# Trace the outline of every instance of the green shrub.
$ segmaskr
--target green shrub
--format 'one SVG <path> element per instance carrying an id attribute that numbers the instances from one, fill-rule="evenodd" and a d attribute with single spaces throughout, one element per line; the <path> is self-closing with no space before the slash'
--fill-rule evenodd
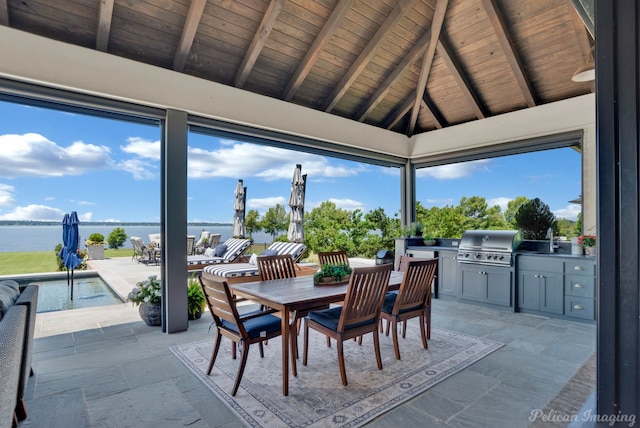
<path id="1" fill-rule="evenodd" d="M 117 249 L 122 247 L 127 238 L 127 236 L 124 229 L 120 227 L 115 227 L 111 232 L 108 237 L 107 241 L 110 249 Z"/>
<path id="2" fill-rule="evenodd" d="M 105 243 L 104 239 L 104 235 L 99 233 L 92 233 L 86 241 L 85 244 L 88 245 L 98 245 L 103 244 Z"/>

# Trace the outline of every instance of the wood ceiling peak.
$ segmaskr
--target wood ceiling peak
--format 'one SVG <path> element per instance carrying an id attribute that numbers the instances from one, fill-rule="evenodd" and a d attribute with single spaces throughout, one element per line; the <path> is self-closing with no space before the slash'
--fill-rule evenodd
<path id="1" fill-rule="evenodd" d="M 173 67 L 174 71 L 183 71 L 188 55 L 190 51 L 207 2 L 207 0 L 192 0 L 189 9 L 178 46 L 174 56 Z"/>
<path id="2" fill-rule="evenodd" d="M 100 0 L 98 23 L 96 41 L 96 49 L 103 52 L 107 51 L 113 13 L 114 0 Z"/>

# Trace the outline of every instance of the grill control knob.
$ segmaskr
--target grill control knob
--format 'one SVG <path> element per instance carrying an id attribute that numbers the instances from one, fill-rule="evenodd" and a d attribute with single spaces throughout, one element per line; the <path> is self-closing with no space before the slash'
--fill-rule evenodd
<path id="1" fill-rule="evenodd" d="M 476 254 L 475 257 L 476 259 L 480 259 L 481 257 L 481 255 L 480 254 Z"/>

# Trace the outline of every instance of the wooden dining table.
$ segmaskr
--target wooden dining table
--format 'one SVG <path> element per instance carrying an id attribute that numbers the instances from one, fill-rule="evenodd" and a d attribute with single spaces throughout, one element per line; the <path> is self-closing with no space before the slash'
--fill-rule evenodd
<path id="1" fill-rule="evenodd" d="M 290 313 L 297 311 L 304 312 L 322 305 L 344 301 L 348 284 L 334 285 L 314 285 L 313 276 L 303 276 L 287 279 L 249 282 L 229 285 L 235 295 L 242 297 L 276 310 L 281 318 L 282 344 L 282 392 L 284 396 L 288 396 L 290 344 L 292 358 L 295 358 L 295 352 L 290 335 Z M 403 276 L 403 272 L 391 271 L 388 290 L 391 291 L 399 289 Z"/>

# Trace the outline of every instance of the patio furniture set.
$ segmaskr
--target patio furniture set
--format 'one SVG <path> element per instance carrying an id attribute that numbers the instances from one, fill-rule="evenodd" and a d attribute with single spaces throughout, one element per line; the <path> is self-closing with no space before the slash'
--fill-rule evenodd
<path id="1" fill-rule="evenodd" d="M 391 325 L 396 359 L 400 359 L 397 324 L 403 323 L 403 338 L 406 332 L 406 320 L 416 317 L 420 319 L 421 335 L 424 349 L 428 349 L 427 336 L 431 322 L 430 315 L 431 290 L 438 260 L 403 257 L 398 271 L 393 271 L 393 264 L 384 264 L 371 267 L 354 267 L 347 283 L 328 286 L 315 285 L 311 276 L 297 276 L 292 255 L 258 256 L 259 280 L 251 282 L 229 283 L 226 278 L 214 274 L 207 268 L 199 278 L 218 332 L 207 372 L 210 376 L 218 354 L 222 337 L 227 337 L 233 342 L 232 357 L 235 358 L 235 343 L 244 343 L 242 356 L 231 395 L 235 395 L 240 385 L 251 343 L 259 343 L 261 357 L 263 357 L 262 343 L 270 338 L 282 336 L 282 394 L 288 396 L 289 364 L 293 375 L 297 376 L 297 337 L 300 330 L 298 320 L 304 319 L 304 335 L 303 366 L 308 364 L 308 329 L 315 329 L 327 337 L 327 346 L 331 346 L 330 337 L 337 341 L 338 365 L 343 386 L 348 384 L 343 351 L 343 341 L 353 338 L 360 344 L 362 335 L 372 333 L 377 367 L 382 369 L 378 332 L 383 332 L 382 319 L 387 320 L 387 336 Z M 250 300 L 261 305 L 261 309 L 240 315 L 236 306 L 238 297 Z M 346 254 L 332 254 L 330 258 L 347 261 Z"/>
<path id="2" fill-rule="evenodd" d="M 133 236 L 130 239 L 134 252 L 132 259 L 147 265 L 152 264 L 158 265 L 161 261 L 161 233 L 148 234 L 149 243 L 145 244 L 141 237 Z M 201 235 L 196 242 L 194 235 L 187 235 L 187 255 L 192 256 L 205 253 L 210 248 L 215 248 L 219 243 L 221 236 L 220 234 L 213 234 L 208 231 L 202 231 Z"/>

